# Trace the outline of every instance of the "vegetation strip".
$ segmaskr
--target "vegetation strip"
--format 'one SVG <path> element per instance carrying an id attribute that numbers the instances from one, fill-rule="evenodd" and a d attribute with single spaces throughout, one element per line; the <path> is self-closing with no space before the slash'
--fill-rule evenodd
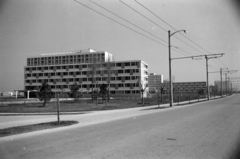
<path id="1" fill-rule="evenodd" d="M 20 134 L 28 132 L 32 132 L 35 131 L 48 129 L 71 125 L 79 123 L 76 121 L 60 121 L 60 123 L 59 125 L 57 121 L 53 122 L 41 123 L 39 124 L 29 125 L 14 127 L 12 127 L 4 129 L 0 129 L 0 137 L 3 137 L 13 135 Z"/>

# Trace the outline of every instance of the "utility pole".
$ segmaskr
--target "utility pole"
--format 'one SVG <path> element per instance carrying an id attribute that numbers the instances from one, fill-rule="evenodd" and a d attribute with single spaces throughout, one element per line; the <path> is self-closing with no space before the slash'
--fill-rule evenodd
<path id="1" fill-rule="evenodd" d="M 205 55 L 206 63 L 206 70 L 207 84 L 207 90 L 206 88 L 207 92 L 207 98 L 209 101 L 210 97 L 209 88 L 209 84 L 208 71 L 208 61 L 209 57 L 208 59 L 207 55 Z"/>
<path id="2" fill-rule="evenodd" d="M 179 32 L 180 32 L 184 31 L 182 32 L 186 33 L 186 30 L 179 30 L 172 33 L 171 32 L 169 29 L 168 34 L 168 41 L 169 47 L 168 45 L 169 49 L 169 89 L 170 93 L 169 91 L 170 101 L 169 100 L 170 104 L 170 107 L 172 107 L 173 103 L 173 90 L 172 77 L 171 62 L 172 58 L 171 57 L 171 40 L 170 40 L 173 35 Z"/>
<path id="3" fill-rule="evenodd" d="M 169 87 L 170 95 L 169 93 L 170 97 L 170 102 L 169 100 L 170 104 L 170 107 L 172 107 L 173 103 L 173 88 L 172 79 L 171 75 L 172 77 L 171 64 L 171 45 L 170 41 L 171 33 L 169 29 L 168 33 L 168 37 L 169 49 Z"/>
<path id="4" fill-rule="evenodd" d="M 222 79 L 222 68 L 220 68 L 220 79 L 221 85 L 220 83 L 221 87 L 221 97 L 223 97 L 223 92 Z"/>
<path id="5" fill-rule="evenodd" d="M 224 54 L 225 53 L 219 53 L 217 54 L 209 54 L 205 55 L 193 56 L 182 57 L 176 58 L 171 58 L 172 60 L 176 59 L 180 59 L 191 58 L 193 59 L 197 57 L 205 57 L 206 61 L 206 72 L 207 78 L 206 76 L 207 80 L 207 84 L 206 89 L 208 101 L 210 96 L 209 95 L 209 86 L 208 82 L 209 84 L 208 79 L 208 61 L 209 59 L 222 57 Z"/>
<path id="6" fill-rule="evenodd" d="M 221 54 L 211 54 L 205 55 L 206 63 L 206 70 L 207 84 L 206 93 L 207 91 L 207 99 L 210 100 L 210 97 L 209 84 L 208 69 L 208 61 L 209 59 L 218 58 L 223 56 L 223 53 L 219 53 Z"/>
<path id="7" fill-rule="evenodd" d="M 225 84 L 226 90 L 226 97 L 227 95 L 227 88 L 228 90 L 227 85 L 227 73 L 225 73 L 225 82 L 226 86 Z"/>

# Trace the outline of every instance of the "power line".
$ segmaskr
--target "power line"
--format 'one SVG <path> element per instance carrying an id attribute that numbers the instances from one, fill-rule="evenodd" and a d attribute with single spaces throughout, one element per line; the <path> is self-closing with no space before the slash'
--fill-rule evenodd
<path id="1" fill-rule="evenodd" d="M 176 31 L 178 30 L 176 29 L 164 20 L 154 13 L 149 9 L 142 4 L 136 0 L 134 1 L 139 4 L 141 6 L 147 10 L 159 19 L 166 24 Z M 206 50 L 202 47 L 190 39 L 183 34 L 181 32 L 180 34 L 190 41 L 197 46 L 205 51 L 210 54 L 210 52 Z"/>
<path id="2" fill-rule="evenodd" d="M 137 31 L 117 21 L 97 11 L 87 6 L 82 3 L 75 0 L 74 1 L 89 9 L 109 19 L 117 23 L 117 24 L 121 24 L 120 25 L 125 27 L 145 37 L 153 41 L 166 47 L 168 47 L 168 46 L 157 41 Z M 128 20 L 126 20 L 123 18 L 110 11 L 108 11 L 122 19 L 124 19 L 126 21 Z M 174 50 L 177 52 L 181 54 L 186 55 L 186 52 L 182 51 L 185 53 L 179 52 L 178 50 Z M 130 23 L 136 27 L 137 27 L 136 25 L 130 22 L 128 23 Z M 100 7 L 103 8 L 106 10 L 108 10 L 104 8 L 105 7 Z M 152 33 L 147 32 L 150 34 Z M 140 29 L 143 30 L 145 29 Z M 139 26 L 138 28 L 140 28 Z"/>
<path id="3" fill-rule="evenodd" d="M 159 19 L 168 25 L 175 30 L 177 29 L 174 28 L 169 24 L 161 18 L 148 9 L 140 3 L 135 0 L 137 3 L 147 10 L 154 15 Z M 120 0 L 119 1 L 121 2 L 131 9 L 139 14 L 145 18 L 151 21 L 152 22 L 151 20 L 140 13 L 125 3 Z M 177 39 L 181 41 L 190 47 L 199 52 L 203 54 L 202 52 L 189 44 L 177 37 L 174 37 Z M 163 29 L 163 30 L 167 31 L 167 30 L 162 28 L 163 27 L 159 27 Z M 181 33 L 179 34 L 183 35 L 185 37 L 187 36 L 185 36 Z M 155 23 L 158 27 L 159 25 L 158 26 L 155 22 L 154 25 Z"/>
<path id="4" fill-rule="evenodd" d="M 134 0 L 134 1 L 145 9 L 151 13 L 160 20 L 170 27 L 176 31 L 178 30 L 176 29 L 171 25 L 164 20 L 160 17 L 154 13 L 149 9 L 142 4 L 136 0 Z M 205 49 L 190 39 L 183 34 L 181 32 L 180 34 L 190 41 L 197 46 L 209 54 L 211 53 Z M 202 53 L 202 52 L 197 49 L 194 47 L 193 47 L 177 37 L 174 38 L 176 38 L 189 46 L 199 52 Z M 221 61 L 220 62 L 226 67 Z M 215 63 L 217 62 L 215 61 L 214 61 Z"/>
<path id="5" fill-rule="evenodd" d="M 154 24 L 161 28 L 163 30 L 167 32 L 167 30 L 161 26 L 154 22 L 150 19 L 145 16 L 130 6 L 123 2 L 124 1 L 119 0 L 119 1 L 131 9 L 134 10 L 134 11 L 142 16 L 153 23 Z"/>
<path id="6" fill-rule="evenodd" d="M 138 28 L 145 32 L 146 32 L 151 35 L 163 41 L 164 42 L 168 43 L 168 42 L 160 38 L 145 30 L 136 25 L 129 21 L 124 18 L 123 18 L 120 16 L 116 14 L 102 6 L 95 2 L 91 0 L 88 0 L 91 2 L 105 10 L 121 19 L 125 21 Z M 185 51 L 177 47 L 173 46 L 174 47 L 182 51 L 184 53 L 178 52 L 181 54 L 185 54 L 183 55 L 189 54 L 190 55 L 192 54 L 188 53 Z M 175 50 L 175 51 L 179 52 L 176 50 Z"/>
<path id="7" fill-rule="evenodd" d="M 93 0 L 88 0 L 91 2 L 105 10 L 116 16 L 121 19 L 127 22 L 141 30 L 149 34 L 162 41 L 166 43 L 168 43 L 168 42 L 164 40 L 149 32 L 140 27 L 125 19 L 116 14 L 102 6 L 97 3 L 92 1 Z"/>
<path id="8" fill-rule="evenodd" d="M 95 10 L 90 7 L 89 7 L 86 5 L 76 0 L 74 0 L 74 1 L 91 10 L 107 18 L 124 27 L 130 30 L 135 32 L 136 33 L 141 35 L 159 44 L 163 46 L 168 47 L 168 46 L 157 41 L 137 31 L 117 21 L 103 14 L 98 11 Z M 163 41 L 163 39 L 162 39 L 158 37 L 157 37 L 149 32 L 139 27 L 125 19 L 108 10 L 105 8 L 90 0 L 88 1 L 90 1 L 97 5 L 105 10 L 106 10 L 111 13 L 125 21 L 126 21 L 136 27 L 142 30 L 159 39 Z M 184 55 L 188 54 L 189 55 L 193 55 L 189 53 L 188 53 L 185 51 L 177 47 L 174 47 L 178 49 L 178 50 L 174 50 L 177 52 Z M 178 51 L 179 50 L 183 51 L 182 52 Z M 200 60 L 199 62 L 201 63 Z M 164 42 L 166 42 L 165 40 Z"/>
<path id="9" fill-rule="evenodd" d="M 103 16 L 115 22 L 124 27 L 129 29 L 130 30 L 134 31 L 134 32 L 143 36 L 157 43 L 166 47 L 168 47 L 168 46 L 157 41 L 139 32 L 121 23 L 103 14 L 91 8 L 80 2 L 76 0 L 74 0 L 75 2 L 80 4 L 85 7 Z"/>

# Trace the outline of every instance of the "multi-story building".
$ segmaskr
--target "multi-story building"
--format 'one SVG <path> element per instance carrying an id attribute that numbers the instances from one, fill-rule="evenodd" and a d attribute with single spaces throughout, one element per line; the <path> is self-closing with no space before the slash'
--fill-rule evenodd
<path id="1" fill-rule="evenodd" d="M 150 73 L 148 77 L 148 83 L 149 93 L 150 95 L 153 94 L 157 93 L 157 89 L 158 91 L 159 89 L 160 88 L 162 83 L 163 83 L 163 75 L 157 75 L 154 73 Z"/>
<path id="2" fill-rule="evenodd" d="M 65 53 L 61 53 L 43 54 L 37 57 L 31 57 L 27 58 L 27 65 L 24 70 L 25 78 L 24 82 L 25 90 L 28 91 L 38 90 L 43 82 L 47 82 L 51 87 L 53 92 L 57 91 L 62 90 L 66 92 L 70 91 L 69 86 L 76 82 L 80 84 L 80 90 L 87 93 L 91 93 L 92 89 L 97 89 L 99 85 L 103 83 L 107 84 L 107 75 L 106 64 L 111 61 L 111 73 L 110 90 L 110 94 L 128 94 L 135 95 L 140 94 L 139 82 L 144 83 L 142 84 L 147 85 L 148 75 L 148 65 L 144 62 L 140 60 L 118 61 L 112 61 L 113 57 L 110 53 L 103 51 L 95 51 L 90 49 L 88 50 L 82 50 L 77 52 Z M 94 63 L 98 66 L 95 73 L 94 80 L 92 80 L 91 69 Z M 94 84 L 91 82 L 94 81 Z"/>

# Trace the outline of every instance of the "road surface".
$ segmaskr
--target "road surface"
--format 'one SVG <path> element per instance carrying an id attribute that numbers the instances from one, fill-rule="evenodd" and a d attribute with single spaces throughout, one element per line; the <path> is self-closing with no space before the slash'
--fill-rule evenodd
<path id="1" fill-rule="evenodd" d="M 64 116 L 69 118 L 78 120 L 80 124 L 68 127 L 51 130 L 47 130 L 0 138 L 0 159 L 11 158 L 29 159 L 80 158 L 134 158 L 138 159 L 155 158 L 190 159 L 194 158 L 205 159 L 210 159 L 229 158 L 236 152 L 239 145 L 240 137 L 240 95 L 238 94 L 230 97 L 207 102 L 185 106 L 175 106 L 174 108 L 158 109 L 154 107 L 137 108 L 124 110 L 108 111 L 78 115 Z M 10 124 L 9 117 L 6 121 Z M 19 122 L 22 119 L 18 117 Z M 51 117 L 47 117 L 49 121 Z"/>

